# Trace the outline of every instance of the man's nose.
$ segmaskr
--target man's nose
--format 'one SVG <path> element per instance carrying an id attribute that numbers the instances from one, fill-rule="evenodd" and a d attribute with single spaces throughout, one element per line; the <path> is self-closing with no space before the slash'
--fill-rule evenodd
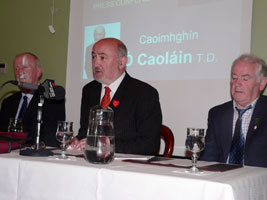
<path id="1" fill-rule="evenodd" d="M 241 78 L 237 78 L 235 81 L 236 86 L 237 85 L 241 85 L 242 83 L 242 79 Z"/>
<path id="2" fill-rule="evenodd" d="M 24 72 L 24 71 L 23 67 L 19 67 L 18 70 L 19 75 L 20 74 Z"/>
<path id="3" fill-rule="evenodd" d="M 92 58 L 92 66 L 98 65 L 99 61 L 99 60 L 96 56 L 93 60 Z"/>

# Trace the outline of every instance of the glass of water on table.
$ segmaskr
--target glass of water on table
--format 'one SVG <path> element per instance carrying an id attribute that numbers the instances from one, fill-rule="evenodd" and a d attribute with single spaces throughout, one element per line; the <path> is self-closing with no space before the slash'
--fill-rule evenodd
<path id="1" fill-rule="evenodd" d="M 198 158 L 197 153 L 201 152 L 204 148 L 205 146 L 205 142 L 204 133 L 205 129 L 201 128 L 187 128 L 187 135 L 185 145 L 187 150 L 192 152 L 192 167 L 184 172 L 191 173 L 203 173 L 197 167 L 197 160 Z"/>
<path id="2" fill-rule="evenodd" d="M 69 142 L 73 139 L 73 122 L 69 121 L 58 121 L 56 136 L 57 142 L 58 140 L 61 144 L 62 142 L 62 152 L 60 156 L 57 158 L 62 159 L 66 159 L 69 157 L 66 154 L 66 147 Z"/>

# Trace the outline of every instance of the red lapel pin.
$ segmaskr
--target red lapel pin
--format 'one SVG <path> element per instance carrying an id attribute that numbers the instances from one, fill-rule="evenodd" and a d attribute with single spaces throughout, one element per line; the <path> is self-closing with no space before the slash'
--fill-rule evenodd
<path id="1" fill-rule="evenodd" d="M 116 107 L 119 105 L 119 101 L 115 100 L 113 100 L 113 106 Z"/>

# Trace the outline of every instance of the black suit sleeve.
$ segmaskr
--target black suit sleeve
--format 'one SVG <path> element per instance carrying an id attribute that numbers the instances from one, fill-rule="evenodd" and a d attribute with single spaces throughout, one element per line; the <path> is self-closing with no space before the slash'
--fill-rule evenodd
<path id="1" fill-rule="evenodd" d="M 220 154 L 219 151 L 218 146 L 216 142 L 216 124 L 214 121 L 214 112 L 211 110 L 210 109 L 208 116 L 208 128 L 206 132 L 205 141 L 205 148 L 201 155 L 200 159 L 202 160 L 209 161 L 219 161 Z"/>
<path id="2" fill-rule="evenodd" d="M 5 108 L 7 107 L 6 104 L 5 99 L 2 103 L 0 113 L 0 131 L 7 131 L 9 122 L 9 117 L 5 115 L 7 114 L 4 113 L 7 113 Z"/>
<path id="3" fill-rule="evenodd" d="M 15 117 L 17 112 L 19 102 L 21 97 L 21 93 L 19 92 L 16 93 L 10 96 L 3 100 L 1 107 L 0 114 L 0 131 L 8 131 L 9 119 Z"/>
<path id="4" fill-rule="evenodd" d="M 82 94 L 80 116 L 80 126 L 79 131 L 77 137 L 78 140 L 85 138 L 87 135 L 88 126 L 89 122 L 89 112 L 92 107 L 98 104 L 100 100 L 101 84 L 100 84 L 95 81 L 92 82 L 83 87 Z"/>
<path id="5" fill-rule="evenodd" d="M 83 88 L 81 104 L 80 117 L 80 127 L 78 132 L 77 139 L 82 139 L 86 137 L 87 133 L 89 118 L 89 109 L 88 98 L 89 93 L 88 92 L 87 93 L 85 88 Z"/>
<path id="6" fill-rule="evenodd" d="M 211 109 L 210 110 L 208 116 L 208 128 L 206 133 L 205 142 L 205 148 L 201 155 L 200 159 L 202 160 L 209 161 L 224 162 L 224 164 L 227 160 L 230 149 L 232 139 L 233 119 L 233 102 L 231 101 L 225 103 L 221 105 L 216 106 Z"/>
<path id="7" fill-rule="evenodd" d="M 41 128 L 41 140 L 45 142 L 46 146 L 59 147 L 60 144 L 56 139 L 57 122 L 60 121 L 64 121 L 65 119 L 65 100 L 56 101 L 54 100 L 46 100 L 44 105 L 43 112 L 43 122 Z"/>

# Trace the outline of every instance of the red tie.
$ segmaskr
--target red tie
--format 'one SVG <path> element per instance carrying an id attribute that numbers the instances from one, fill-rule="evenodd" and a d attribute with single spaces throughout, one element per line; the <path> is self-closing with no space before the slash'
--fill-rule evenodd
<path id="1" fill-rule="evenodd" d="M 105 93 L 104 97 L 103 97 L 101 102 L 101 106 L 106 109 L 110 103 L 110 91 L 111 91 L 109 87 L 105 87 Z"/>

